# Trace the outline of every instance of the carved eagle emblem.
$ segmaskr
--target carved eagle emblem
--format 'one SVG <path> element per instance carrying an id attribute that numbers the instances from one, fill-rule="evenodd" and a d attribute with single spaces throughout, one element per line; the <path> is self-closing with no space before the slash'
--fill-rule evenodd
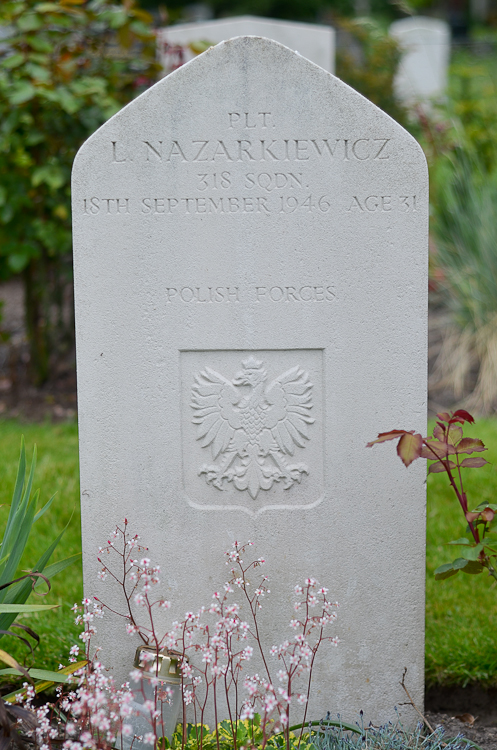
<path id="1" fill-rule="evenodd" d="M 194 412 L 193 422 L 196 426 L 197 438 L 203 448 L 210 448 L 213 462 L 200 466 L 199 475 L 205 477 L 207 483 L 223 491 L 226 481 L 241 491 L 247 491 L 254 500 L 261 490 L 269 490 L 275 482 L 282 482 L 285 489 L 289 489 L 309 473 L 305 463 L 290 463 L 288 457 L 293 456 L 296 448 L 305 448 L 309 435 L 309 427 L 316 420 L 311 416 L 313 386 L 306 371 L 296 365 L 270 382 L 263 362 L 251 356 L 242 361 L 242 369 L 230 380 L 207 366 L 194 379 L 191 406 Z"/>

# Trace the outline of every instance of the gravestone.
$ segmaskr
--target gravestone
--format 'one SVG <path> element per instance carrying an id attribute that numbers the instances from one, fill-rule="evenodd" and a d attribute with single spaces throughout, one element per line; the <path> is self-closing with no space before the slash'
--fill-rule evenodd
<path id="1" fill-rule="evenodd" d="M 450 28 L 446 22 L 438 19 L 416 16 L 395 21 L 390 27 L 390 34 L 401 45 L 403 52 L 398 71 L 394 81 L 394 88 L 397 98 L 408 105 L 418 102 L 426 102 L 443 96 L 447 86 L 447 79 L 450 54 Z"/>
<path id="2" fill-rule="evenodd" d="M 248 35 L 259 36 L 272 39 L 294 50 L 331 73 L 335 71 L 335 30 L 329 26 L 264 18 L 246 15 L 242 16 L 199 23 L 184 23 L 160 29 L 157 36 L 158 41 L 159 59 L 167 74 L 177 63 L 175 51 L 178 46 L 183 48 L 182 53 L 186 62 L 195 56 L 186 46 L 202 40 L 216 44 L 234 37 Z"/>
<path id="3" fill-rule="evenodd" d="M 425 430 L 428 183 L 425 158 L 417 142 L 392 119 L 338 79 L 276 42 L 243 36 L 218 45 L 159 82 L 103 125 L 80 149 L 73 170 L 74 246 L 83 545 L 85 590 L 118 607 L 119 591 L 97 579 L 96 551 L 124 516 L 150 549 L 149 557 L 162 566 L 162 592 L 174 605 L 160 620 L 164 630 L 189 610 L 196 611 L 227 578 L 223 554 L 234 540 L 254 540 L 256 556 L 265 555 L 272 588 L 261 613 L 267 647 L 281 643 L 290 634 L 294 585 L 310 575 L 328 587 L 341 606 L 335 634 L 342 640 L 337 650 L 324 646 L 316 670 L 309 716 L 320 719 L 328 710 L 354 720 L 361 708 L 375 722 L 394 718 L 394 706 L 405 700 L 399 682 L 407 666 L 407 683 L 419 707 L 423 705 L 424 664 L 425 468 L 420 464 L 404 469 L 391 444 L 367 450 L 365 444 L 381 431 L 396 428 Z M 107 614 L 97 625 L 102 660 L 121 681 L 128 676 L 137 642 L 123 634 L 123 622 Z M 402 707 L 401 716 L 413 721 L 412 709 Z"/>

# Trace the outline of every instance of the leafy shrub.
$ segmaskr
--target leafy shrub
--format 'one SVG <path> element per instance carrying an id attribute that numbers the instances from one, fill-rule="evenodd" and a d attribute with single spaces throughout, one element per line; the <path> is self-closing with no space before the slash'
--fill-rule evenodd
<path id="1" fill-rule="evenodd" d="M 67 0 L 40 3 L 35 0 L 8 0 L 0 3 L 0 26 L 8 28 L 9 36 L 0 48 L 0 278 L 22 272 L 25 290 L 25 309 L 34 381 L 41 383 L 49 376 L 49 353 L 65 341 L 70 346 L 73 339 L 73 321 L 63 319 L 64 303 L 71 289 L 72 271 L 71 258 L 70 183 L 71 165 L 78 148 L 91 133 L 154 79 L 158 67 L 155 61 L 155 38 L 150 27 L 151 16 L 135 7 L 134 0 L 114 3 L 109 0 Z"/>
<path id="2" fill-rule="evenodd" d="M 377 22 L 369 18 L 355 20 L 343 19 L 338 21 L 339 32 L 346 35 L 352 42 L 346 49 L 338 49 L 336 59 L 336 75 L 383 110 L 406 128 L 408 124 L 407 110 L 394 97 L 393 82 L 401 56 L 401 51 L 397 42 L 385 32 Z"/>

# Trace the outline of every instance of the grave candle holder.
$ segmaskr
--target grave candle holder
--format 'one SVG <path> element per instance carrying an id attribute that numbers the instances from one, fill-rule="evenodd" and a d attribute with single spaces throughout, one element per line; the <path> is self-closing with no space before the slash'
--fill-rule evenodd
<path id="1" fill-rule="evenodd" d="M 132 744 L 133 750 L 144 748 L 150 749 L 150 744 L 144 743 L 144 736 L 153 731 L 154 722 L 153 713 L 155 709 L 159 714 L 155 721 L 157 737 L 163 736 L 171 740 L 179 718 L 179 713 L 182 705 L 181 692 L 181 685 L 180 654 L 163 649 L 158 654 L 155 648 L 147 646 L 139 646 L 136 651 L 134 662 L 134 667 L 142 673 L 141 679 L 133 690 L 133 700 L 131 704 L 133 712 L 128 723 L 132 724 L 133 730 L 130 735 L 120 737 L 119 748 L 122 744 L 123 750 L 129 750 Z"/>

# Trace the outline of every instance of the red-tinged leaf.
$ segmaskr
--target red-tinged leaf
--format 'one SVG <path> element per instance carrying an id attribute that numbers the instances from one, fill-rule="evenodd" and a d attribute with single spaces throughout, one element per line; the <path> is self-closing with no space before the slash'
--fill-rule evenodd
<path id="1" fill-rule="evenodd" d="M 420 457 L 423 444 L 423 439 L 420 433 L 406 433 L 401 438 L 397 447 L 397 452 L 406 467 L 407 467 L 416 459 Z"/>
<path id="2" fill-rule="evenodd" d="M 495 516 L 496 515 L 494 510 L 490 508 L 487 507 L 481 514 L 482 518 L 487 522 L 492 522 Z"/>
<path id="3" fill-rule="evenodd" d="M 451 418 L 450 414 L 446 412 L 441 412 L 436 415 L 437 419 L 438 419 L 443 422 L 449 422 Z"/>
<path id="4" fill-rule="evenodd" d="M 465 515 L 466 519 L 469 523 L 473 523 L 480 515 L 480 512 L 466 512 Z"/>
<path id="5" fill-rule="evenodd" d="M 408 433 L 404 430 L 391 430 L 393 431 L 383 433 L 379 433 L 377 439 L 368 443 L 366 447 L 371 447 L 375 444 L 395 439 L 400 437 Z"/>
<path id="6" fill-rule="evenodd" d="M 452 418 L 457 417 L 462 420 L 468 422 L 473 425 L 475 421 L 471 414 L 470 414 L 465 410 L 461 409 L 454 412 Z"/>
<path id="7" fill-rule="evenodd" d="M 443 442 L 445 442 L 445 427 L 442 423 L 438 422 L 437 422 L 434 428 L 433 433 L 434 438 L 435 438 Z"/>
<path id="8" fill-rule="evenodd" d="M 428 468 L 428 473 L 441 473 L 445 471 L 447 463 L 450 469 L 455 469 L 456 467 L 453 461 L 445 462 L 445 466 L 441 461 L 437 461 L 430 465 L 429 470 Z"/>
<path id="9" fill-rule="evenodd" d="M 466 468 L 479 468 L 489 463 L 481 457 L 474 457 L 470 458 L 466 458 L 461 462 L 460 466 Z"/>
<path id="10" fill-rule="evenodd" d="M 448 442 L 454 445 L 458 443 L 462 439 L 463 435 L 463 431 L 459 424 L 450 424 L 448 429 L 447 440 Z"/>
<path id="11" fill-rule="evenodd" d="M 464 438 L 457 444 L 457 453 L 465 453 L 480 452 L 488 450 L 487 449 L 482 441 L 478 439 L 470 438 Z"/>
<path id="12" fill-rule="evenodd" d="M 421 452 L 421 457 L 426 459 L 433 460 L 436 458 L 445 459 L 448 455 L 452 455 L 456 453 L 454 446 L 437 440 L 428 440 L 423 446 Z"/>

